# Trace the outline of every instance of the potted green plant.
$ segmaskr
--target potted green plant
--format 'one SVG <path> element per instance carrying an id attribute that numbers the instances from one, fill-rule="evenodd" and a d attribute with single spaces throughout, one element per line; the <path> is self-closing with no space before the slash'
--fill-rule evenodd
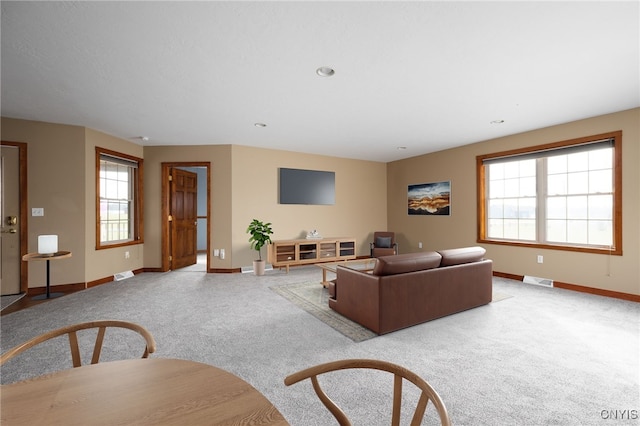
<path id="1" fill-rule="evenodd" d="M 258 252 L 259 259 L 253 261 L 254 275 L 264 275 L 266 261 L 261 258 L 261 249 L 265 244 L 269 244 L 272 242 L 270 236 L 274 233 L 271 227 L 271 223 L 264 223 L 254 218 L 249 225 L 246 232 L 250 235 L 249 241 L 251 244 L 251 248 Z"/>

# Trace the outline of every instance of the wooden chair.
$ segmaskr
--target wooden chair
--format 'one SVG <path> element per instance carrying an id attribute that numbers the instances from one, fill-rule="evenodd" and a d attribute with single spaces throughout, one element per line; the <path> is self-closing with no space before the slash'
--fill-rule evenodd
<path id="1" fill-rule="evenodd" d="M 326 394 L 321 388 L 317 378 L 320 374 L 347 369 L 374 369 L 388 372 L 394 374 L 394 386 L 392 420 L 392 426 L 398 426 L 400 421 L 402 390 L 403 379 L 411 382 L 422 391 L 411 422 L 411 426 L 419 426 L 422 422 L 428 401 L 432 401 L 438 413 L 442 426 L 450 426 L 451 422 L 446 407 L 437 392 L 423 379 L 414 373 L 401 366 L 384 361 L 364 359 L 346 359 L 327 363 L 308 368 L 288 376 L 284 381 L 285 385 L 289 386 L 310 377 L 314 389 L 319 398 L 336 419 L 341 426 L 352 426 L 346 415 Z"/>
<path id="2" fill-rule="evenodd" d="M 78 342 L 77 331 L 88 329 L 97 328 L 97 334 L 92 357 L 91 364 L 97 364 L 99 360 L 105 334 L 107 328 L 111 327 L 128 329 L 136 332 L 142 336 L 146 343 L 142 358 L 148 358 L 149 354 L 155 352 L 156 348 L 155 340 L 149 331 L 144 327 L 134 323 L 116 320 L 102 320 L 75 324 L 64 327 L 39 335 L 7 351 L 0 356 L 0 365 L 4 365 L 8 360 L 37 345 L 51 339 L 67 334 L 69 339 L 73 367 L 78 367 L 82 366 L 79 346 Z"/>

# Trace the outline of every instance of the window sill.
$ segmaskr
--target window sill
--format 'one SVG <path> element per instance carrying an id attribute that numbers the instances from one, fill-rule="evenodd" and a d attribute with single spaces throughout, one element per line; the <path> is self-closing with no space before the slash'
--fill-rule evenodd
<path id="1" fill-rule="evenodd" d="M 622 256 L 622 250 L 615 247 L 592 247 L 578 246 L 554 244 L 545 244 L 532 242 L 530 243 L 517 241 L 482 239 L 477 239 L 478 243 L 488 244 L 503 245 L 517 247 L 522 247 L 555 250 L 597 254 Z"/>

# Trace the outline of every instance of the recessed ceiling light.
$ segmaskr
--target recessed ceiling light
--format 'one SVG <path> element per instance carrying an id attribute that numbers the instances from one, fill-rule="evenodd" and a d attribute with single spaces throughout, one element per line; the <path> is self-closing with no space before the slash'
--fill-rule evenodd
<path id="1" fill-rule="evenodd" d="M 256 127 L 263 128 L 268 126 L 264 123 L 257 122 L 259 123 L 255 123 L 254 126 Z"/>
<path id="2" fill-rule="evenodd" d="M 493 124 L 502 124 L 506 121 L 505 120 L 499 119 L 498 120 L 494 120 L 489 123 Z"/>
<path id="3" fill-rule="evenodd" d="M 399 146 L 398 145 L 397 150 L 405 150 L 408 148 L 405 146 Z"/>
<path id="4" fill-rule="evenodd" d="M 316 71 L 317 74 L 322 77 L 329 77 L 334 75 L 335 74 L 335 70 L 329 67 L 323 66 L 324 67 L 319 67 Z"/>
<path id="5" fill-rule="evenodd" d="M 149 141 L 149 137 L 145 136 L 141 136 L 140 139 L 145 142 Z"/>

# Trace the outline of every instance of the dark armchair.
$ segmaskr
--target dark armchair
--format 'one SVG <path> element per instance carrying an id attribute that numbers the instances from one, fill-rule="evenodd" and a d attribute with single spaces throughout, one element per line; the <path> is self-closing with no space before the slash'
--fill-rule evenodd
<path id="1" fill-rule="evenodd" d="M 378 231 L 374 233 L 374 241 L 370 243 L 371 257 L 377 257 L 389 255 L 393 255 L 398 254 L 398 245 L 395 240 L 395 232 L 386 232 Z"/>

